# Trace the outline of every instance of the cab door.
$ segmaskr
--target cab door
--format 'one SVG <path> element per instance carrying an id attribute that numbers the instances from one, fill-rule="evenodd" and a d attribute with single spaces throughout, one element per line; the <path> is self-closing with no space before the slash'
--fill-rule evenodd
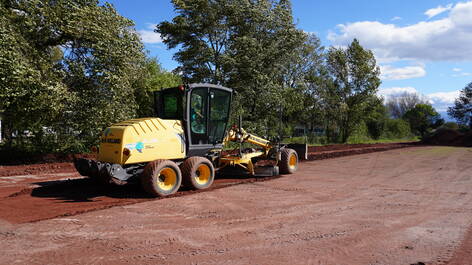
<path id="1" fill-rule="evenodd" d="M 191 85 L 187 93 L 187 119 L 188 152 L 189 156 L 195 155 L 202 156 L 212 149 L 218 148 L 222 148 L 222 141 L 224 137 L 228 123 L 231 99 L 232 94 L 232 90 L 221 86 L 206 84 L 201 85 Z"/>

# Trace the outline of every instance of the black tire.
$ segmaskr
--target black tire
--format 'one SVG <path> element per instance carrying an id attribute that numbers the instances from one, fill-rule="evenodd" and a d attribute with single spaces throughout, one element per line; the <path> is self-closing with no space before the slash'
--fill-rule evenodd
<path id="1" fill-rule="evenodd" d="M 173 194 L 178 191 L 181 185 L 182 179 L 182 175 L 180 169 L 174 161 L 168 160 L 156 160 L 148 163 L 145 167 L 141 176 L 141 183 L 144 190 L 151 195 L 156 197 L 160 196 L 161 197 L 167 196 Z"/>
<path id="2" fill-rule="evenodd" d="M 295 150 L 288 148 L 286 148 L 281 151 L 281 160 L 279 161 L 279 165 L 280 173 L 283 174 L 292 174 L 297 171 L 299 159 L 298 161 L 298 156 Z"/>
<path id="3" fill-rule="evenodd" d="M 212 184 L 214 180 L 215 174 L 214 165 L 207 159 L 203 157 L 194 156 L 196 157 L 191 157 L 185 160 L 181 165 L 182 174 L 183 178 L 183 184 L 187 187 L 198 189 L 204 189 L 209 188 Z"/>

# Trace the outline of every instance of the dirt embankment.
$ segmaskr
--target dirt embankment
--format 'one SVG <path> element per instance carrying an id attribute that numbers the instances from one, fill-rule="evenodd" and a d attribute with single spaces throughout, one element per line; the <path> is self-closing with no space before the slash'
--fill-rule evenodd
<path id="1" fill-rule="evenodd" d="M 444 128 L 440 128 L 423 139 L 424 144 L 434 145 L 453 146 L 459 146 L 472 147 L 472 130 L 468 132 L 464 133 L 460 132 L 456 130 Z"/>

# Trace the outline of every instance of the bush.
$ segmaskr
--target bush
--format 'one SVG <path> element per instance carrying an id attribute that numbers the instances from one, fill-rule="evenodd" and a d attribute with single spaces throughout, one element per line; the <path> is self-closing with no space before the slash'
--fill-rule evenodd
<path id="1" fill-rule="evenodd" d="M 453 122 L 447 122 L 440 127 L 441 128 L 445 128 L 454 130 L 458 130 L 459 129 L 459 125 L 457 123 Z"/>
<path id="2" fill-rule="evenodd" d="M 402 119 L 387 119 L 385 123 L 385 125 L 382 138 L 397 139 L 410 137 L 411 133 L 410 126 L 408 122 Z"/>
<path id="3" fill-rule="evenodd" d="M 353 132 L 350 136 L 347 141 L 347 143 L 354 144 L 359 143 L 363 143 L 368 141 L 372 139 L 369 136 L 369 131 L 367 125 L 366 126 L 365 122 L 360 122 L 356 127 Z"/>

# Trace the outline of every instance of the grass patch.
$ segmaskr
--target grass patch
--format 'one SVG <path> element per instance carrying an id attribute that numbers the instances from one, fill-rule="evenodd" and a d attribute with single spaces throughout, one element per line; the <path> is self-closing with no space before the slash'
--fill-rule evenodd
<path id="1" fill-rule="evenodd" d="M 415 142 L 420 141 L 420 137 L 414 136 L 416 137 L 400 138 L 383 138 L 375 140 L 367 137 L 355 137 L 349 138 L 346 144 L 372 144 L 387 143 L 410 142 Z M 329 142 L 324 138 L 320 137 L 315 139 L 308 137 L 290 137 L 292 138 L 287 138 L 282 141 L 285 143 L 298 143 L 302 144 L 306 143 L 310 146 L 319 146 L 335 144 L 343 144 L 341 143 Z"/>
<path id="2" fill-rule="evenodd" d="M 441 156 L 444 155 L 448 155 L 457 151 L 457 150 L 462 147 L 441 146 L 433 146 L 429 148 L 423 148 L 416 150 L 415 150 L 411 153 L 418 154 L 429 154 Z"/>
<path id="3" fill-rule="evenodd" d="M 386 139 L 376 139 L 378 140 L 370 139 L 364 139 L 360 140 L 356 139 L 348 140 L 347 144 L 369 144 L 388 143 L 407 142 L 415 142 L 420 141 L 420 138 L 418 137 L 414 137 L 410 138 L 406 138 Z"/>

